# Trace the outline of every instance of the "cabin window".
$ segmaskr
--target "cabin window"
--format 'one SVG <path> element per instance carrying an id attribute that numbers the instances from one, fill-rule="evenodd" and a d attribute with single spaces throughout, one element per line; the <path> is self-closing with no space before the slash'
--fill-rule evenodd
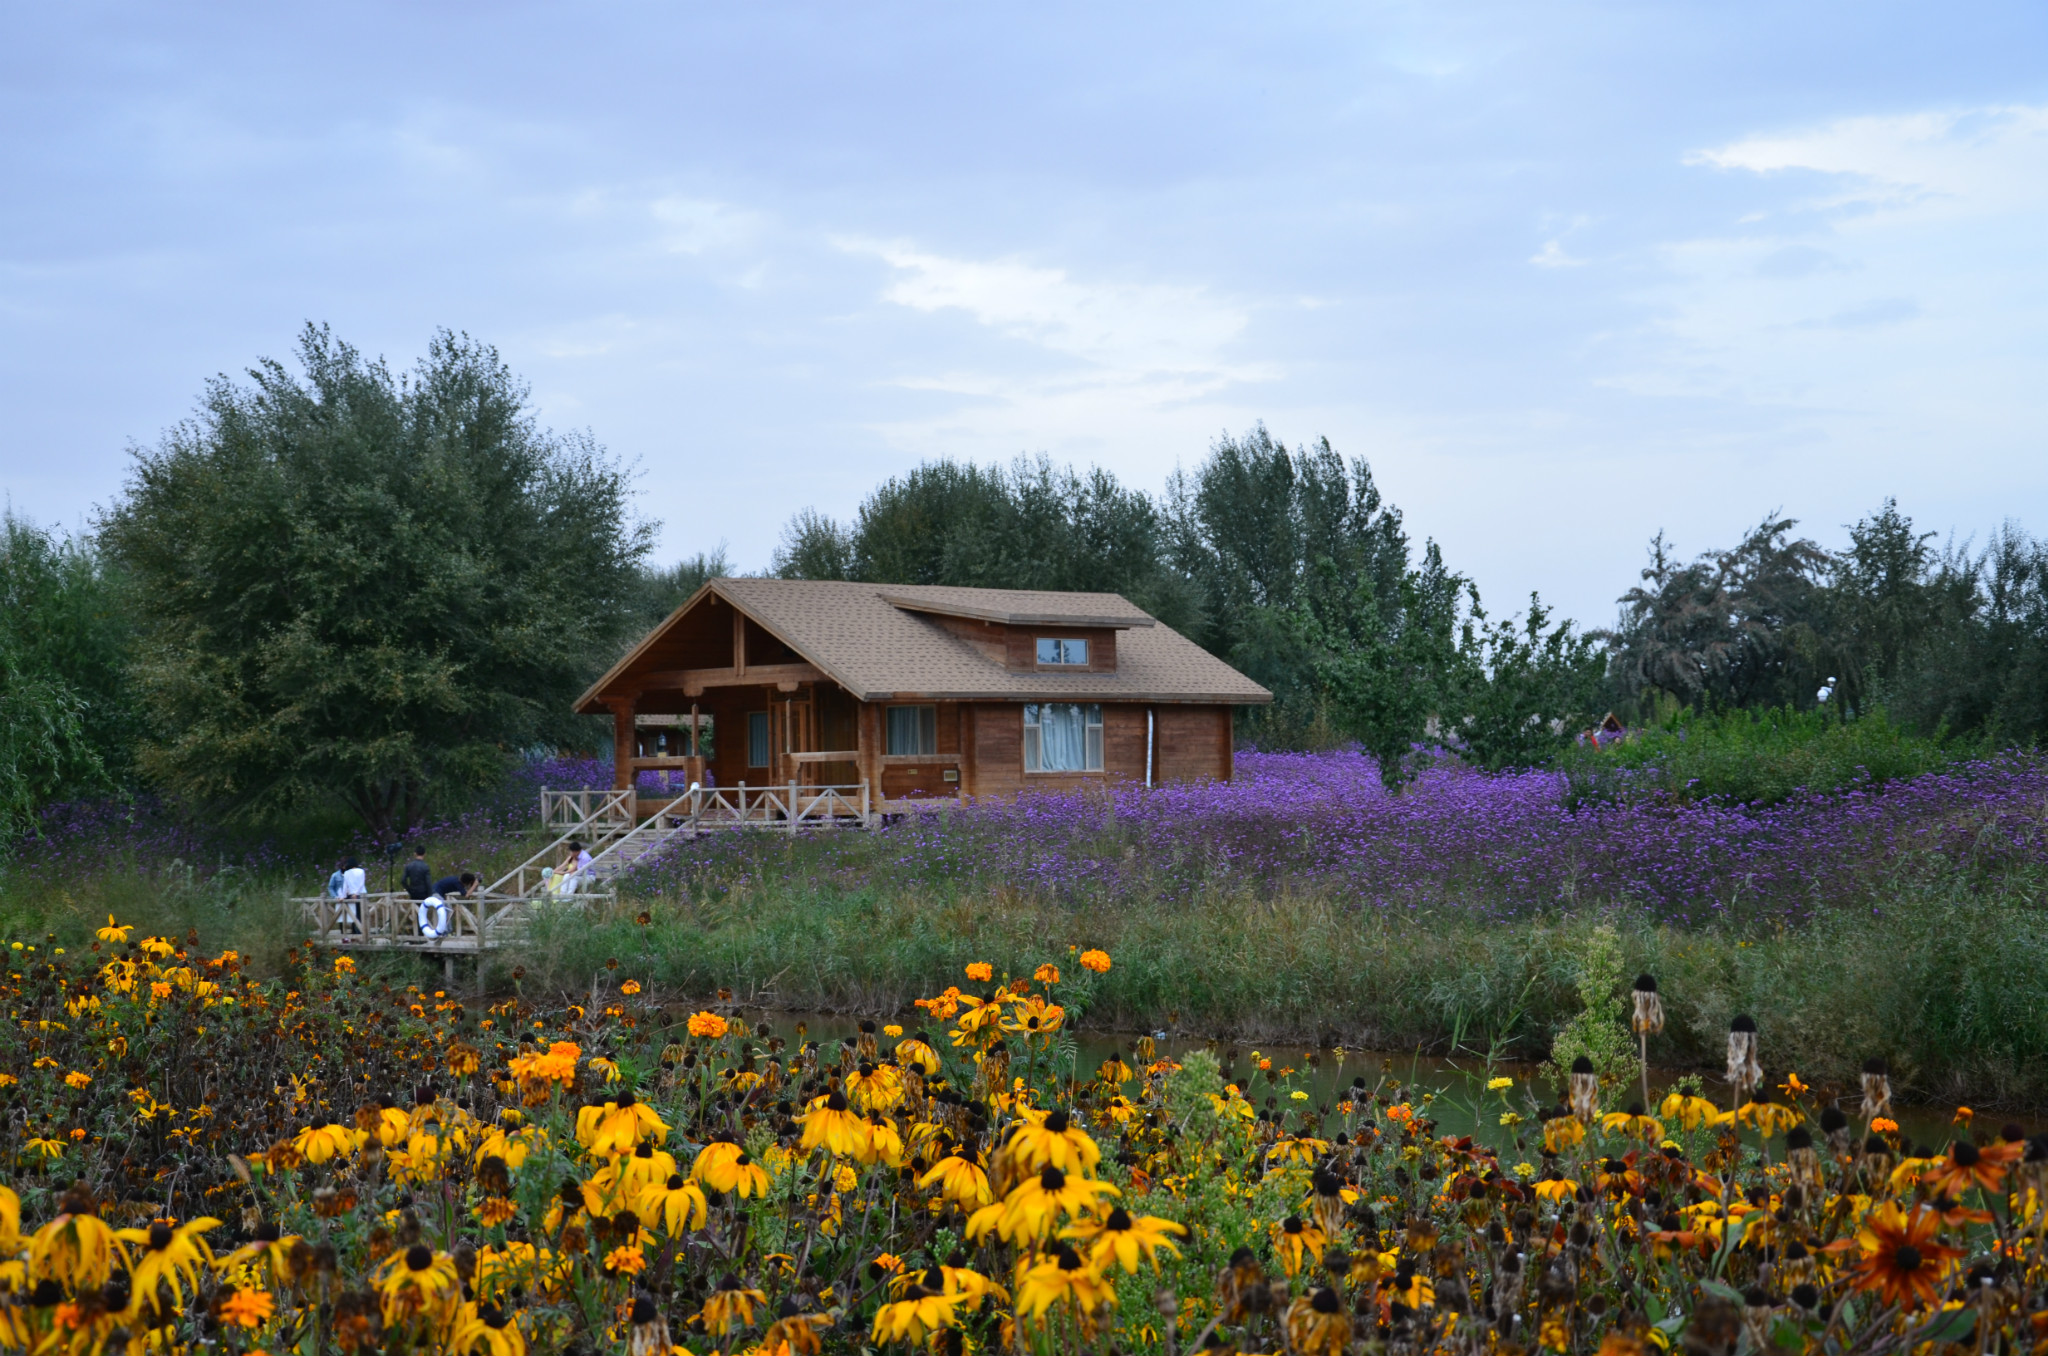
<path id="1" fill-rule="evenodd" d="M 931 755 L 937 753 L 936 705 L 886 707 L 885 753 L 889 755 Z"/>
<path id="2" fill-rule="evenodd" d="M 1024 706 L 1024 743 L 1026 772 L 1100 772 L 1103 768 L 1103 729 L 1101 707 L 1095 704 L 1045 703 Z"/>
<path id="3" fill-rule="evenodd" d="M 1089 662 L 1089 642 L 1085 639 L 1071 639 L 1040 637 L 1036 640 L 1037 661 L 1040 665 L 1087 666 Z"/>
<path id="4" fill-rule="evenodd" d="M 766 767 L 770 765 L 771 750 L 769 713 L 765 711 L 747 713 L 747 730 L 748 766 L 753 767 Z"/>

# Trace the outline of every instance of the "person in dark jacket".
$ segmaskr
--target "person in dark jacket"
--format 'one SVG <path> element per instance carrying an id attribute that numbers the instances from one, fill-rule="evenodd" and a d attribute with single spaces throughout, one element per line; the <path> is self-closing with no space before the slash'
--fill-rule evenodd
<path id="1" fill-rule="evenodd" d="M 402 875 L 403 884 L 410 899 L 417 902 L 426 898 L 433 890 L 433 880 L 431 871 L 426 859 L 426 850 L 424 844 L 415 844 L 413 858 L 404 869 Z"/>

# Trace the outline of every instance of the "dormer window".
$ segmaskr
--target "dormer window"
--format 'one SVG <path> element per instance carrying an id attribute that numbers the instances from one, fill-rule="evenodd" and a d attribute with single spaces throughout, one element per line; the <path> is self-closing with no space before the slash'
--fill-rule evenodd
<path id="1" fill-rule="evenodd" d="M 1084 639 L 1070 639 L 1039 637 L 1036 642 L 1037 663 L 1042 666 L 1073 666 L 1086 667 L 1089 663 L 1089 642 Z"/>

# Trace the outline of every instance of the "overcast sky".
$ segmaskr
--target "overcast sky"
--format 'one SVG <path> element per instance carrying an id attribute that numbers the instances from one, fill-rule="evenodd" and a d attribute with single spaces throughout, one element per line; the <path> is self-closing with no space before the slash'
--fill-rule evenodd
<path id="1" fill-rule="evenodd" d="M 1589 623 L 1605 622 L 1659 527 L 1690 555 L 1781 506 L 1827 543 L 1889 493 L 1925 527 L 1978 535 L 2008 516 L 2048 531 L 2048 5 L 2021 3 L 1122 5 L 414 4 L 0 5 L 0 484 L 16 512 L 75 527 L 121 491 L 128 451 L 188 414 L 206 378 L 289 352 L 306 319 L 406 367 L 441 325 L 490 341 L 531 384 L 537 415 L 637 461 L 665 560 L 727 542 L 739 567 L 764 568 L 783 520 L 806 504 L 843 516 L 875 481 L 932 456 L 1093 461 L 1150 490 L 1224 431 L 1253 425 L 1367 457 L 1390 498 L 1504 609 L 1535 589 Z"/>

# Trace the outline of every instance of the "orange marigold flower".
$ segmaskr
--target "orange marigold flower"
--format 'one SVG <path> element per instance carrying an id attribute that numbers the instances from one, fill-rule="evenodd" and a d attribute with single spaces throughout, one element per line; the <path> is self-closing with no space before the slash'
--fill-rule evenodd
<path id="1" fill-rule="evenodd" d="M 620 986 L 620 992 L 625 995 L 630 996 L 640 993 L 642 987 L 638 981 L 629 979 Z"/>
<path id="2" fill-rule="evenodd" d="M 726 1019 L 708 1011 L 700 1011 L 688 1019 L 687 1028 L 690 1035 L 709 1039 L 717 1039 L 725 1036 L 729 1025 Z"/>
<path id="3" fill-rule="evenodd" d="M 1096 973 L 1106 973 L 1111 969 L 1112 963 L 1108 953 L 1099 949 L 1089 949 L 1080 954 L 1078 962 L 1082 967 Z"/>
<path id="4" fill-rule="evenodd" d="M 993 978 L 993 966 L 987 962 L 973 962 L 966 965 L 964 973 L 969 980 L 977 982 L 987 982 Z"/>
<path id="5" fill-rule="evenodd" d="M 1039 966 L 1034 972 L 1033 978 L 1039 983 L 1049 985 L 1058 983 L 1061 977 L 1060 972 L 1056 965 L 1046 963 Z"/>
<path id="6" fill-rule="evenodd" d="M 646 1260 L 642 1249 L 637 1246 L 619 1246 L 606 1255 L 604 1265 L 607 1270 L 615 1274 L 637 1275 L 646 1268 Z"/>
<path id="7" fill-rule="evenodd" d="M 275 1315 L 275 1304 L 273 1296 L 265 1290 L 237 1290 L 221 1307 L 221 1319 L 246 1328 L 255 1329 Z"/>

